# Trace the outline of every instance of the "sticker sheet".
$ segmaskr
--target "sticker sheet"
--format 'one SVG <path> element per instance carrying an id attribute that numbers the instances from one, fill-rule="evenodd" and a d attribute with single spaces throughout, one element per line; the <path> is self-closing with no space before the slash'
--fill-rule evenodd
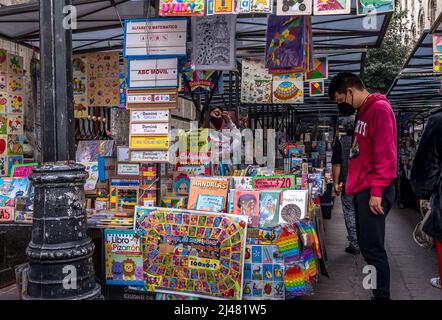
<path id="1" fill-rule="evenodd" d="M 192 59 L 196 70 L 221 70 L 232 71 L 236 69 L 236 54 L 235 45 L 236 23 L 236 15 L 214 15 L 203 17 L 192 17 L 192 39 L 194 39 Z"/>
<path id="2" fill-rule="evenodd" d="M 244 58 L 242 62 L 241 92 L 241 102 L 246 103 L 255 104 L 259 103 L 266 104 L 272 102 L 272 76 L 265 67 L 264 60 Z"/>
<path id="3" fill-rule="evenodd" d="M 88 106 L 93 107 L 99 106 L 106 107 L 119 106 L 120 70 L 119 52 L 105 52 L 103 53 L 93 53 L 88 55 L 87 74 L 88 86 L 87 90 L 88 102 Z"/>
<path id="4" fill-rule="evenodd" d="M 243 268 L 247 222 L 246 217 L 231 215 L 177 209 L 137 207 L 135 215 L 135 231 L 143 236 L 144 269 L 147 284 L 155 287 L 156 291 L 177 292 L 184 294 L 209 298 L 224 298 L 238 300 L 242 298 Z"/>
<path id="5" fill-rule="evenodd" d="M 284 274 L 284 260 L 282 255 L 276 245 L 247 245 L 246 250 L 244 268 L 244 281 L 243 300 L 285 300 Z"/>
<path id="6" fill-rule="evenodd" d="M 273 99 L 273 103 L 278 104 L 295 104 L 304 102 L 304 87 L 303 74 L 289 74 L 285 75 L 273 76 L 273 93 L 272 95 Z"/>

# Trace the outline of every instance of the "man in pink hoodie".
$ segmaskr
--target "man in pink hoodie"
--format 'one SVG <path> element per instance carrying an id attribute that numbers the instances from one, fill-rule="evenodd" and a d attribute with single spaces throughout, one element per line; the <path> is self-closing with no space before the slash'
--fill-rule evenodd
<path id="1" fill-rule="evenodd" d="M 360 78 L 352 73 L 340 73 L 331 80 L 329 87 L 329 95 L 332 100 L 337 102 L 341 116 L 349 116 L 357 110 L 355 130 L 350 155 L 346 192 L 354 197 L 357 231 L 360 250 L 367 264 L 376 268 L 376 287 L 373 288 L 373 300 L 388 300 L 390 296 L 390 272 L 387 254 L 384 245 L 386 216 L 394 204 L 395 196 L 394 180 L 397 176 L 397 130 L 395 116 L 390 103 L 384 95 L 377 93 L 372 94 L 368 92 Z"/>

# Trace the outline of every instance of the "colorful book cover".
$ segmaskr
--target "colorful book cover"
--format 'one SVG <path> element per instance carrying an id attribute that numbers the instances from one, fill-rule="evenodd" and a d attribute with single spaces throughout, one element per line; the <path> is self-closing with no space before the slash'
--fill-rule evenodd
<path id="1" fill-rule="evenodd" d="M 259 205 L 260 219 L 259 228 L 266 228 L 275 227 L 279 222 L 279 209 L 281 192 L 276 190 L 269 191 L 260 191 L 260 203 Z"/>
<path id="2" fill-rule="evenodd" d="M 226 178 L 219 178 L 195 177 L 190 178 L 190 189 L 187 209 L 195 209 L 197 204 L 198 196 L 199 194 L 203 194 L 223 197 L 223 203 L 222 210 L 224 213 L 226 209 L 229 180 Z"/>
<path id="3" fill-rule="evenodd" d="M 234 198 L 234 214 L 246 216 L 248 217 L 248 226 L 253 227 L 258 227 L 260 219 L 259 216 L 259 197 L 260 191 L 242 190 L 236 190 Z"/>
<path id="4" fill-rule="evenodd" d="M 276 245 L 247 245 L 244 263 L 244 279 L 243 300 L 285 300 L 284 274 L 284 262 L 283 257 Z"/>
<path id="5" fill-rule="evenodd" d="M 308 190 L 286 190 L 282 192 L 281 207 L 280 212 L 279 223 L 287 223 L 291 224 L 295 223 L 300 220 L 305 219 L 308 215 Z"/>
<path id="6" fill-rule="evenodd" d="M 14 206 L 14 199 L 17 197 L 24 197 L 28 195 L 30 184 L 29 180 L 26 178 L 0 178 L 0 206 Z"/>
<path id="7" fill-rule="evenodd" d="M 140 239 L 133 230 L 111 230 L 105 229 L 105 243 L 106 275 L 106 284 L 123 285 L 144 285 L 143 256 L 141 246 Z"/>
<path id="8" fill-rule="evenodd" d="M 197 199 L 196 210 L 212 212 L 222 212 L 224 200 L 224 196 L 214 196 L 212 195 L 200 194 Z"/>

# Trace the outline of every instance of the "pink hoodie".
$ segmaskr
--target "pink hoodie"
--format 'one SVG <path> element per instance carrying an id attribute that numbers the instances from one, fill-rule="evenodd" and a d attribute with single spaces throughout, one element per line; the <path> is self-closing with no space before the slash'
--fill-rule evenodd
<path id="1" fill-rule="evenodd" d="M 371 196 L 382 197 L 383 191 L 397 176 L 397 131 L 395 115 L 388 100 L 384 95 L 376 93 L 369 96 L 367 100 L 357 112 L 354 142 L 350 156 L 348 175 L 346 186 L 346 193 L 350 195 L 356 194 L 366 189 L 371 188 L 370 192 Z"/>

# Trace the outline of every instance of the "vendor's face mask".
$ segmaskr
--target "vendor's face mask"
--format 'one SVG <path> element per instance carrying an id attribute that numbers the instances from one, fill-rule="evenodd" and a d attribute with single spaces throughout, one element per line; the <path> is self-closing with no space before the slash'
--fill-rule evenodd
<path id="1" fill-rule="evenodd" d="M 356 110 L 353 105 L 354 101 L 354 98 L 352 94 L 351 98 L 351 104 L 347 102 L 347 97 L 348 93 L 346 93 L 345 98 L 346 99 L 342 102 L 338 103 L 339 114 L 343 116 L 348 117 L 354 114 Z"/>
<path id="2" fill-rule="evenodd" d="M 221 117 L 215 117 L 213 115 L 210 119 L 211 124 L 212 123 L 216 130 L 220 130 L 222 128 L 224 121 L 225 120 Z"/>

